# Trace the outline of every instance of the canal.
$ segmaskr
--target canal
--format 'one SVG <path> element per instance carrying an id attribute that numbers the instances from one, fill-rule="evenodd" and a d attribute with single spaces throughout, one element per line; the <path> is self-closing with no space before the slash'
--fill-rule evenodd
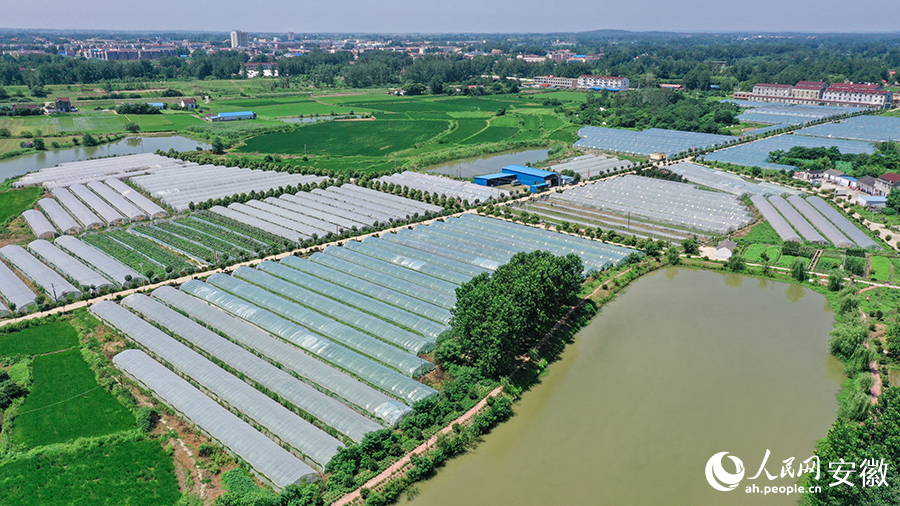
<path id="1" fill-rule="evenodd" d="M 689 504 L 694 505 L 795 505 L 801 496 L 767 496 L 746 494 L 745 485 L 791 485 L 798 480 L 788 478 L 769 481 L 764 474 L 752 481 L 768 448 L 772 452 L 765 469 L 777 477 L 784 459 L 795 457 L 794 466 L 812 455 L 817 440 L 825 435 L 836 416 L 836 396 L 841 378 L 841 364 L 828 354 L 828 338 L 834 320 L 823 296 L 800 286 L 716 272 L 669 268 L 651 274 L 635 282 L 610 303 L 577 336 L 544 378 L 515 405 L 515 416 L 489 433 L 474 451 L 449 461 L 431 480 L 418 484 L 419 494 L 410 504 L 432 506 L 545 505 L 552 504 L 589 505 Z M 723 451 L 741 458 L 747 471 L 736 491 L 716 492 L 707 482 L 704 471 L 710 456 Z"/>

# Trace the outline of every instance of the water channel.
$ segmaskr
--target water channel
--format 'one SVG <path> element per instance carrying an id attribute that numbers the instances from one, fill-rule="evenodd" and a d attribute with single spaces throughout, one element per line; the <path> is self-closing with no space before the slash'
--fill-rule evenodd
<path id="1" fill-rule="evenodd" d="M 173 148 L 177 151 L 190 151 L 195 149 L 199 146 L 203 149 L 209 149 L 209 144 L 180 136 L 160 136 L 146 137 L 130 136 L 113 143 L 89 147 L 83 146 L 38 152 L 0 161 L 0 181 L 63 163 L 110 156 L 143 153 L 152 153 L 159 149 L 166 151 Z"/>
<path id="2" fill-rule="evenodd" d="M 765 469 L 778 476 L 783 460 L 794 456 L 796 464 L 812 455 L 816 441 L 825 435 L 835 418 L 836 396 L 841 378 L 841 364 L 828 354 L 828 338 L 834 320 L 823 296 L 800 286 L 714 272 L 669 268 L 641 278 L 608 304 L 551 366 L 547 375 L 515 407 L 515 416 L 489 433 L 473 452 L 449 461 L 431 480 L 418 484 L 419 494 L 410 504 L 431 506 L 546 505 L 783 505 L 796 504 L 801 496 L 764 496 L 745 493 L 746 485 L 791 485 L 796 479 L 767 480 L 764 473 L 753 481 L 767 449 L 772 452 Z M 705 464 L 713 454 L 725 451 L 741 458 L 747 471 L 738 489 L 726 493 L 712 489 L 705 479 Z"/>

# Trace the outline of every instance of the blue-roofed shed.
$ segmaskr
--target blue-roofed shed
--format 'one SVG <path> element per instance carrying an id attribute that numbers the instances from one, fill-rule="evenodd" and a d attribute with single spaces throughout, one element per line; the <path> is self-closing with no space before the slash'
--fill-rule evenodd
<path id="1" fill-rule="evenodd" d="M 162 102 L 151 102 L 147 105 L 160 109 L 164 109 L 166 106 L 166 104 Z"/>
<path id="2" fill-rule="evenodd" d="M 546 184 L 551 187 L 560 185 L 559 173 L 529 167 L 518 165 L 510 165 L 502 168 L 502 173 L 510 174 L 514 174 L 519 181 L 530 186 Z"/>
<path id="3" fill-rule="evenodd" d="M 230 121 L 237 120 L 252 119 L 256 118 L 256 114 L 251 111 L 240 111 L 238 112 L 225 112 L 219 113 L 215 115 L 209 115 L 205 118 L 209 121 Z"/>
<path id="4" fill-rule="evenodd" d="M 507 173 L 495 173 L 493 174 L 489 174 L 477 176 L 474 177 L 474 183 L 483 186 L 498 186 L 510 184 L 517 179 L 516 175 Z"/>

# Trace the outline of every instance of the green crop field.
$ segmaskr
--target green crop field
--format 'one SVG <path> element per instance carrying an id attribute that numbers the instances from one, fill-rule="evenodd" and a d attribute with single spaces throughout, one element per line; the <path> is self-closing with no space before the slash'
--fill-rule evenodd
<path id="1" fill-rule="evenodd" d="M 765 252 L 768 258 L 769 264 L 777 262 L 781 254 L 781 246 L 771 246 L 763 244 L 752 244 L 744 251 L 743 256 L 748 262 L 755 263 L 762 263 L 761 253 Z"/>
<path id="2" fill-rule="evenodd" d="M 738 243 L 747 244 L 755 243 L 776 244 L 782 245 L 783 241 L 771 225 L 767 222 L 761 222 L 753 227 L 746 236 L 736 239 Z"/>
<path id="3" fill-rule="evenodd" d="M 0 191 L 0 225 L 5 224 L 22 213 L 33 206 L 43 193 L 43 188 L 34 187 L 24 189 Z"/>
<path id="4" fill-rule="evenodd" d="M 309 154 L 352 156 L 366 155 L 371 156 L 387 155 L 391 153 L 411 148 L 418 143 L 427 141 L 449 128 L 449 121 L 404 121 L 382 120 L 381 121 L 331 122 L 313 124 L 293 131 L 268 134 L 251 139 L 238 151 L 247 152 L 260 152 L 286 154 L 304 154 L 304 144 Z"/>
<path id="5" fill-rule="evenodd" d="M 867 313 L 880 310 L 885 314 L 896 314 L 898 306 L 900 308 L 900 290 L 880 287 L 873 290 L 868 291 L 859 296 L 860 305 L 860 309 Z"/>
<path id="6" fill-rule="evenodd" d="M 477 134 L 470 137 L 461 142 L 461 144 L 468 145 L 484 143 L 498 142 L 510 139 L 512 137 L 518 133 L 518 128 L 510 126 L 492 126 L 487 129 L 482 131 Z"/>
<path id="7" fill-rule="evenodd" d="M 792 268 L 793 264 L 796 259 L 800 259 L 805 267 L 808 267 L 810 260 L 811 259 L 803 257 L 788 255 L 781 255 L 776 264 L 777 266 L 781 267 Z"/>
<path id="8" fill-rule="evenodd" d="M 891 264 L 889 258 L 878 256 L 873 256 L 870 260 L 870 275 L 873 280 L 880 281 L 890 281 L 890 270 Z"/>
<path id="9" fill-rule="evenodd" d="M 172 460 L 157 441 L 143 440 L 108 443 L 97 443 L 87 448 L 61 448 L 32 453 L 0 464 L 0 506 L 41 506 L 56 505 L 79 506 L 172 506 L 180 497 Z"/>
<path id="10" fill-rule="evenodd" d="M 460 143 L 488 127 L 488 121 L 481 119 L 456 119 L 457 126 L 455 129 L 443 138 L 447 143 Z"/>
<path id="11" fill-rule="evenodd" d="M 841 266 L 842 262 L 840 258 L 835 258 L 823 256 L 819 260 L 816 267 L 818 271 L 825 271 L 838 268 Z"/>
<path id="12" fill-rule="evenodd" d="M 80 351 L 76 349 L 34 357 L 33 364 L 33 385 L 15 420 L 11 438 L 13 442 L 32 447 L 68 441 L 80 437 L 91 437 L 109 434 L 134 427 L 135 418 L 115 397 L 98 385 L 93 372 L 83 358 Z"/>
<path id="13" fill-rule="evenodd" d="M 20 331 L 16 331 L 0 334 L 0 356 L 26 355 L 30 356 L 44 354 L 76 347 L 78 343 L 77 331 L 66 321 L 58 321 L 53 323 L 28 328 Z"/>

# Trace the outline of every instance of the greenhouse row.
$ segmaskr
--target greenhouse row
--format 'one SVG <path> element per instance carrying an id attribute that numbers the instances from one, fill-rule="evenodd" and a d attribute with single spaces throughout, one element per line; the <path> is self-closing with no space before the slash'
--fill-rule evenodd
<path id="1" fill-rule="evenodd" d="M 67 188 L 63 187 L 52 188 L 51 193 L 80 224 L 85 229 L 97 229 L 104 226 L 103 221 L 93 212 Z"/>
<path id="2" fill-rule="evenodd" d="M 579 140 L 574 143 L 574 147 L 578 148 L 595 149 L 632 155 L 649 156 L 654 153 L 666 153 L 668 157 L 693 150 L 713 148 L 735 141 L 736 137 L 713 134 L 668 130 L 653 128 L 642 131 L 635 131 L 610 128 L 586 126 L 578 131 Z"/>
<path id="3" fill-rule="evenodd" d="M 401 229 L 396 233 L 383 235 L 382 238 L 393 243 L 409 248 L 413 248 L 432 255 L 442 257 L 452 261 L 447 265 L 455 269 L 457 265 L 465 266 L 467 264 L 482 270 L 494 271 L 503 264 L 505 260 L 501 258 L 492 259 L 481 255 L 482 251 L 477 248 L 458 243 L 450 243 L 443 246 L 422 240 L 417 240 L 405 234 L 413 232 L 407 229 Z M 453 258 L 461 252 L 468 254 L 461 258 Z M 459 269 L 462 272 L 467 272 Z"/>
<path id="4" fill-rule="evenodd" d="M 376 223 L 387 223 L 429 213 L 441 211 L 440 207 L 397 196 L 382 193 L 353 185 L 346 184 L 339 188 L 331 187 L 325 190 L 316 189 L 311 192 L 299 192 L 293 195 L 287 194 L 277 198 L 267 198 L 263 201 L 251 200 L 245 204 L 233 203 L 226 208 L 214 206 L 212 211 L 295 242 L 318 237 L 324 237 L 331 233 L 338 234 L 343 230 L 361 229 Z"/>
<path id="5" fill-rule="evenodd" d="M 290 186 L 301 186 L 305 184 L 317 184 L 326 178 L 317 176 L 293 174 L 282 172 L 207 165 L 192 165 L 169 170 L 161 170 L 148 174 L 131 178 L 131 182 L 151 196 L 160 200 L 173 209 L 180 212 L 188 210 L 191 203 L 199 203 L 214 199 L 255 191 L 262 192 Z"/>
<path id="6" fill-rule="evenodd" d="M 261 391 L 233 375 L 123 307 L 111 301 L 102 301 L 92 305 L 89 310 L 97 317 L 117 330 L 161 362 L 168 364 L 177 372 L 186 377 L 224 405 L 236 411 L 312 461 L 319 469 L 323 469 L 328 460 L 343 446 L 338 440 L 316 427 Z"/>
<path id="7" fill-rule="evenodd" d="M 152 218 L 163 218 L 168 216 L 168 212 L 154 202 L 130 187 L 119 179 L 112 178 L 104 181 L 104 183 L 117 192 L 136 205 Z"/>
<path id="8" fill-rule="evenodd" d="M 148 281 L 144 276 L 125 265 L 116 259 L 85 243 L 79 239 L 71 236 L 60 236 L 54 241 L 56 245 L 62 248 L 72 255 L 77 257 L 103 274 L 110 279 L 123 286 L 133 281 L 142 284 Z"/>
<path id="9" fill-rule="evenodd" d="M 622 160 L 612 157 L 588 154 L 573 158 L 563 163 L 547 167 L 546 169 L 560 173 L 565 170 L 571 170 L 580 175 L 582 179 L 588 179 L 592 177 L 599 176 L 612 172 L 628 169 L 634 166 L 633 162 L 626 160 Z"/>
<path id="10" fill-rule="evenodd" d="M 195 164 L 154 154 L 137 154 L 125 156 L 96 159 L 64 163 L 54 167 L 47 168 L 25 175 L 15 182 L 14 186 L 18 187 L 42 185 L 48 189 L 75 184 L 84 184 L 94 181 L 112 178 L 125 178 L 168 168 L 177 168 Z"/>
<path id="11" fill-rule="evenodd" d="M 0 295 L 9 309 L 21 313 L 28 312 L 36 307 L 35 303 L 36 295 L 4 262 L 0 261 Z M 0 310 L 6 311 L 6 306 Z"/>
<path id="12" fill-rule="evenodd" d="M 710 168 L 688 162 L 681 162 L 666 166 L 666 169 L 678 174 L 691 182 L 738 196 L 746 194 L 757 195 L 779 195 L 783 194 L 800 195 L 800 191 L 796 189 L 765 182 L 748 181 L 739 175 Z"/>
<path id="13" fill-rule="evenodd" d="M 83 185 L 76 184 L 68 187 L 68 190 L 88 206 L 104 221 L 107 226 L 124 225 L 130 221 L 126 218 L 113 207 L 103 199 Z"/>
<path id="14" fill-rule="evenodd" d="M 725 102 L 730 102 L 748 109 L 736 117 L 740 122 L 768 123 L 786 126 L 806 124 L 812 121 L 842 116 L 858 112 L 856 108 L 849 109 L 845 107 L 810 105 L 787 104 L 726 99 Z"/>
<path id="15" fill-rule="evenodd" d="M 797 170 L 794 166 L 771 163 L 766 161 L 770 153 L 777 150 L 786 151 L 795 146 L 810 147 L 836 147 L 844 154 L 874 153 L 874 146 L 870 143 L 846 140 L 817 138 L 797 135 L 783 134 L 728 148 L 697 157 L 698 159 L 716 161 L 745 166 L 757 166 L 764 169 L 781 170 Z"/>
<path id="16" fill-rule="evenodd" d="M 900 117 L 864 115 L 841 120 L 836 122 L 817 125 L 799 130 L 796 134 L 807 136 L 874 142 L 887 142 L 900 140 Z"/>
<path id="17" fill-rule="evenodd" d="M 427 257 L 428 260 L 413 258 L 390 251 L 393 246 L 378 238 L 369 238 L 362 242 L 352 241 L 344 245 L 345 248 L 362 254 L 440 279 L 456 285 L 462 284 L 478 274 L 466 274 L 443 266 L 443 260 L 431 255 L 423 254 L 416 255 Z M 437 259 L 440 263 L 430 263 L 436 261 Z"/>
<path id="18" fill-rule="evenodd" d="M 149 215 L 129 200 L 128 200 L 120 193 L 101 181 L 94 181 L 87 184 L 87 187 L 107 202 L 130 221 L 140 221 L 149 219 Z"/>
<path id="19" fill-rule="evenodd" d="M 397 256 L 392 259 L 392 263 L 415 263 L 419 261 L 430 262 L 437 262 L 454 277 L 460 274 L 467 280 L 489 270 L 495 270 L 497 266 L 490 268 L 470 263 L 465 260 L 458 260 L 448 256 L 443 252 L 422 250 L 410 244 L 403 244 L 402 239 L 393 234 L 386 234 L 383 238 L 369 237 L 363 240 L 363 244 L 375 246 Z M 390 238 L 396 238 L 396 240 L 387 240 Z"/>
<path id="20" fill-rule="evenodd" d="M 339 399 L 391 427 L 397 424 L 401 418 L 410 412 L 411 408 L 330 365 L 305 352 L 300 348 L 275 337 L 260 326 L 253 325 L 245 321 L 182 291 L 167 286 L 158 288 L 152 292 L 153 297 L 212 329 L 219 332 L 232 341 L 278 365 L 319 390 L 330 393 Z"/>
<path id="21" fill-rule="evenodd" d="M 258 431 L 249 424 L 230 412 L 183 379 L 139 350 L 126 350 L 113 357 L 114 364 L 167 405 L 179 413 L 205 433 L 228 449 L 279 490 L 296 483 L 315 480 L 318 476 L 315 470 Z"/>
<path id="22" fill-rule="evenodd" d="M 181 290 L 189 294 L 202 299 L 271 333 L 295 345 L 316 357 L 355 376 L 370 385 L 410 405 L 438 394 L 435 390 L 348 348 L 311 332 L 288 318 L 249 302 L 214 286 L 197 280 L 193 280 L 182 285 Z"/>
<path id="23" fill-rule="evenodd" d="M 57 235 L 56 230 L 44 214 L 39 211 L 32 209 L 30 209 L 23 212 L 22 216 L 33 233 L 37 238 L 44 239 L 51 239 Z"/>
<path id="24" fill-rule="evenodd" d="M 334 246 L 329 246 L 324 251 L 323 255 L 330 256 L 356 264 L 363 268 L 372 270 L 395 277 L 433 291 L 437 291 L 452 298 L 455 304 L 455 292 L 458 285 L 435 277 L 371 257 L 344 247 Z M 316 262 L 317 252 L 311 259 Z"/>
<path id="25" fill-rule="evenodd" d="M 869 249 L 880 249 L 877 243 L 846 218 L 820 198 L 813 196 L 804 199 L 799 196 L 791 196 L 786 200 L 781 197 L 769 197 L 768 201 L 762 195 L 753 195 L 751 201 L 784 241 L 805 241 L 823 244 L 830 243 L 839 248 L 846 248 L 856 246 Z"/>
<path id="26" fill-rule="evenodd" d="M 61 206 L 57 200 L 49 198 L 43 198 L 38 201 L 38 205 L 50 219 L 53 223 L 55 227 L 60 233 L 72 235 L 81 233 L 83 229 L 79 222 Z"/>
<path id="27" fill-rule="evenodd" d="M 29 243 L 28 248 L 41 259 L 60 273 L 73 280 L 84 290 L 114 289 L 117 285 L 98 272 L 53 244 L 45 240 L 36 240 Z"/>
<path id="28" fill-rule="evenodd" d="M 82 292 L 58 273 L 43 263 L 19 245 L 8 245 L 0 248 L 0 255 L 21 273 L 36 285 L 42 288 L 46 294 L 54 300 L 60 301 L 70 297 L 77 298 L 81 296 Z"/>
<path id="29" fill-rule="evenodd" d="M 625 215 L 636 215 L 652 222 L 672 225 L 694 231 L 724 235 L 752 223 L 753 216 L 737 196 L 702 190 L 688 184 L 629 175 L 570 189 L 558 194 L 550 195 L 552 199 Z"/>
<path id="30" fill-rule="evenodd" d="M 392 184 L 401 188 L 405 186 L 411 189 L 454 198 L 460 200 L 466 200 L 471 204 L 477 201 L 482 202 L 502 197 L 510 192 L 505 190 L 477 185 L 469 181 L 461 181 L 439 176 L 410 171 L 405 171 L 401 173 L 384 176 L 376 179 L 384 185 Z"/>
<path id="31" fill-rule="evenodd" d="M 187 344 L 192 348 L 238 372 L 283 399 L 302 412 L 307 413 L 324 425 L 332 428 L 356 442 L 360 442 L 366 433 L 382 429 L 381 425 L 355 411 L 336 399 L 299 380 L 289 373 L 163 304 L 141 294 L 133 294 L 123 299 L 122 304 L 141 315 L 146 320 L 151 321 L 165 329 L 169 334 Z M 332 441 L 324 439 L 326 454 L 334 450 Z M 319 454 L 319 449 L 306 453 Z"/>

